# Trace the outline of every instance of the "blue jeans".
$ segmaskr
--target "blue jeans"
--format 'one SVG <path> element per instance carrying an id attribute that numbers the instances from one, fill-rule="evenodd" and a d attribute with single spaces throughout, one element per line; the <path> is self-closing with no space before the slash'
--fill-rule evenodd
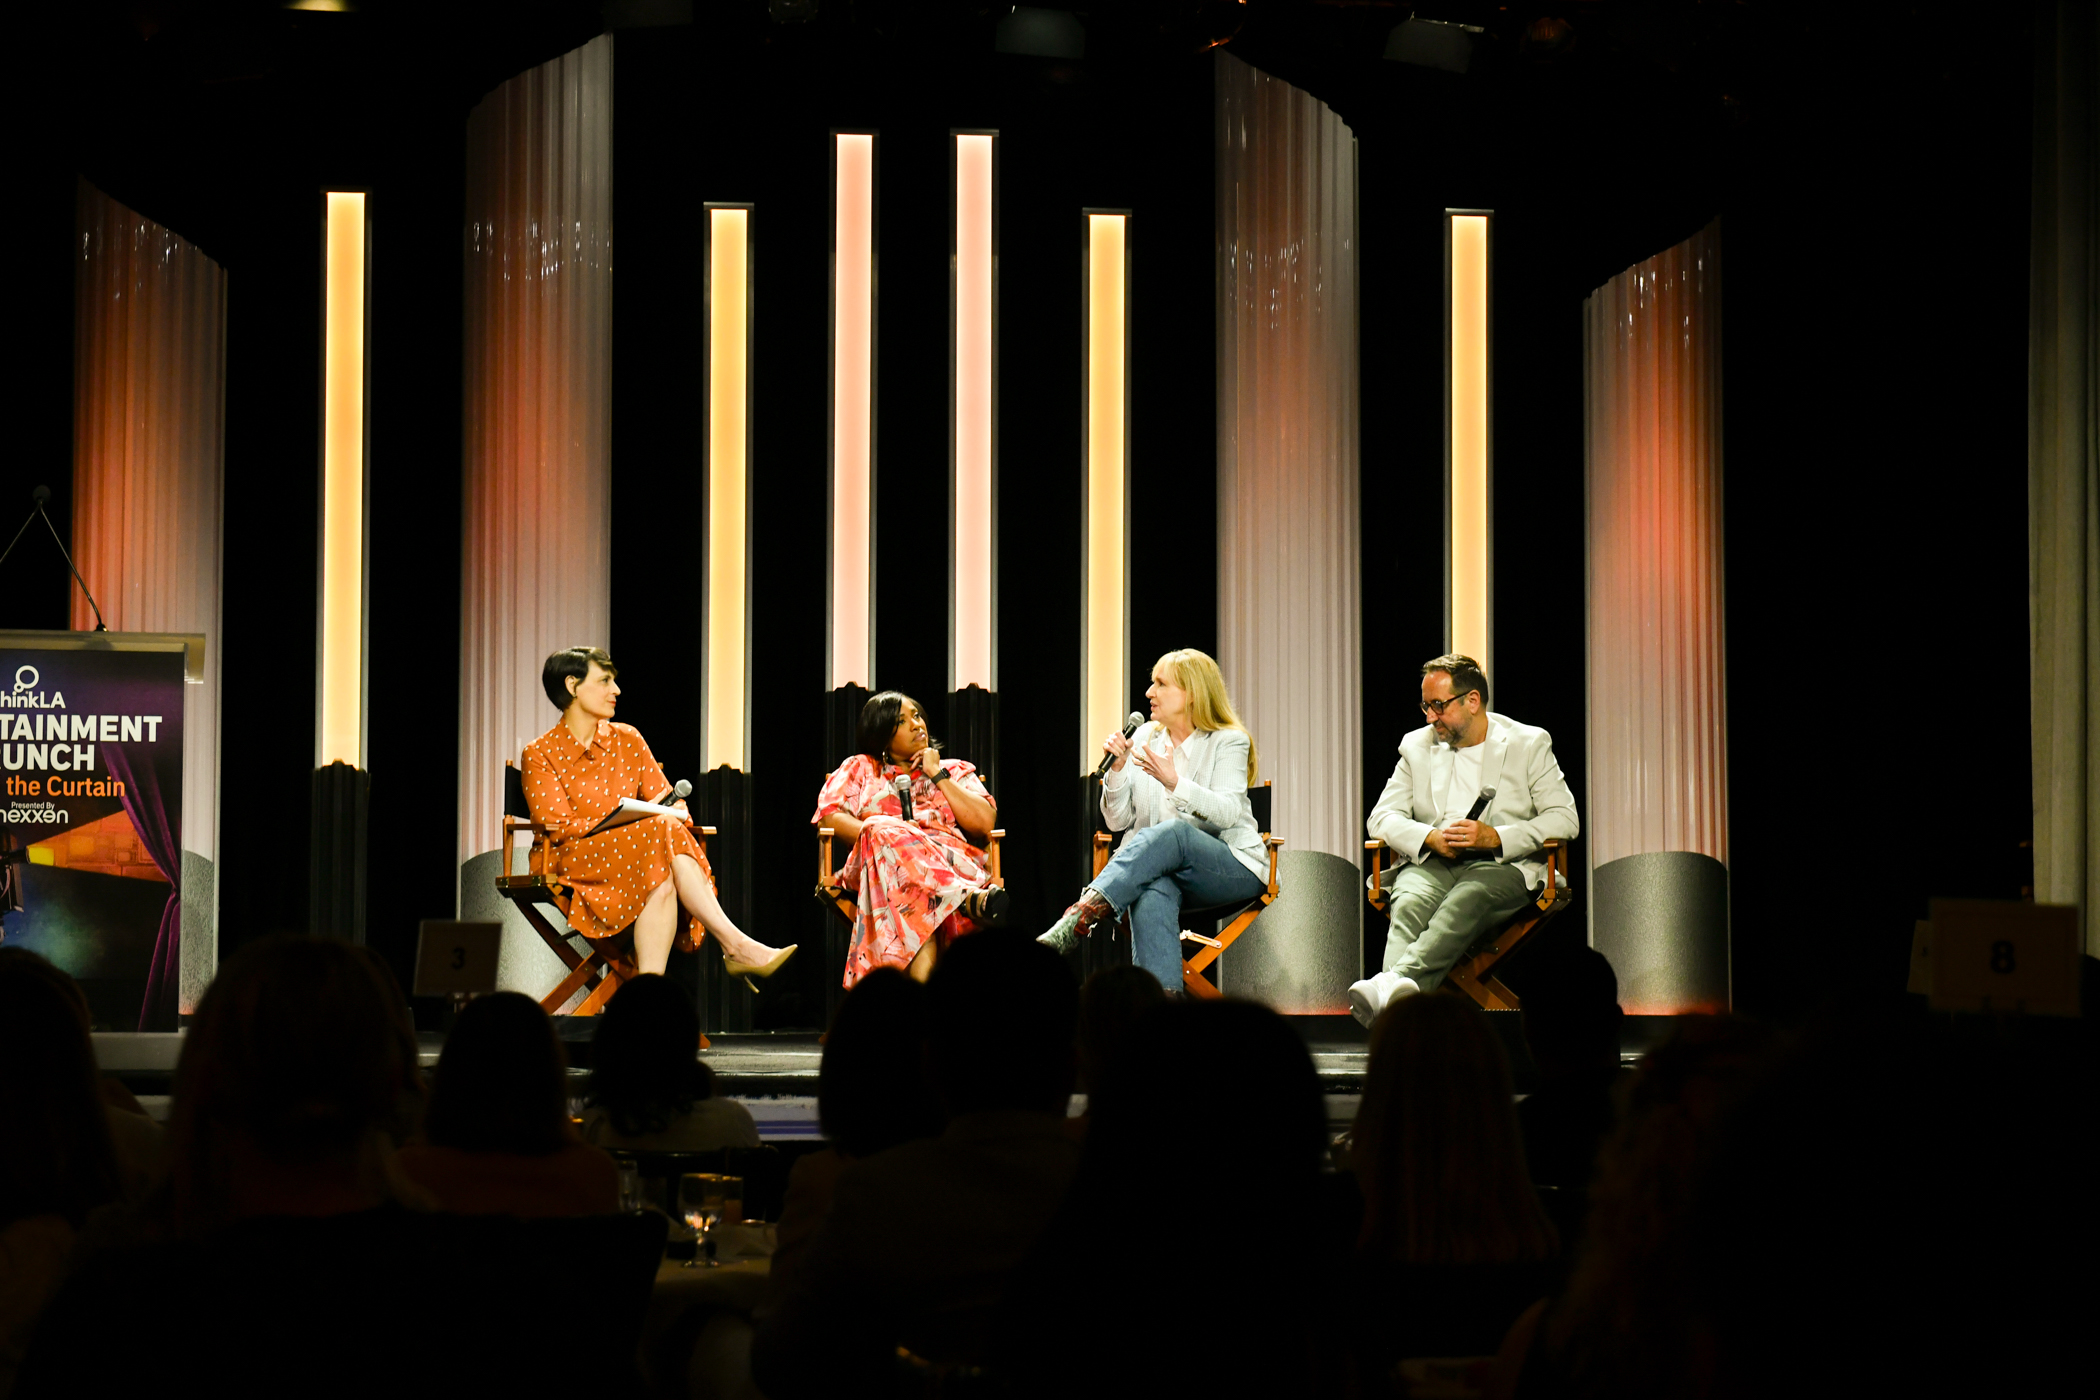
<path id="1" fill-rule="evenodd" d="M 1134 962 L 1153 974 L 1171 995 L 1181 992 L 1180 916 L 1184 901 L 1197 908 L 1250 900 L 1265 888 L 1265 881 L 1246 868 L 1222 841 L 1188 822 L 1170 820 L 1129 833 L 1091 887 L 1119 912 L 1131 916 Z"/>

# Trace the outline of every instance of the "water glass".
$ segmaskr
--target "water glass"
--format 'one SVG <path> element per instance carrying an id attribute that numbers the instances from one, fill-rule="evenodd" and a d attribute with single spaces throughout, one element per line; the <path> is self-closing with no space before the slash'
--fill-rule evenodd
<path id="1" fill-rule="evenodd" d="M 679 1202 L 680 1213 L 685 1223 L 696 1232 L 696 1256 L 683 1267 L 717 1267 L 716 1243 L 709 1235 L 715 1225 L 724 1219 L 740 1220 L 743 1213 L 743 1183 L 740 1177 L 715 1173 L 690 1173 L 680 1177 Z"/>
<path id="2" fill-rule="evenodd" d="M 630 1156 L 617 1155 L 615 1159 L 618 1172 L 619 1210 L 624 1213 L 639 1213 L 644 1207 L 641 1192 L 637 1160 Z"/>

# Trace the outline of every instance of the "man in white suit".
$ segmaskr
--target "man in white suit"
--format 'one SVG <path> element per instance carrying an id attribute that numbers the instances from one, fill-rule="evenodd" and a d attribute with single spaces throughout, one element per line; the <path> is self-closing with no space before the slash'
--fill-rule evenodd
<path id="1" fill-rule="evenodd" d="M 1489 686 L 1476 660 L 1456 653 L 1432 659 L 1422 667 L 1421 707 L 1429 724 L 1406 735 L 1399 747 L 1399 761 L 1367 823 L 1369 836 L 1384 840 L 1395 859 L 1383 971 L 1349 987 L 1350 1010 L 1367 1027 L 1392 1000 L 1435 989 L 1472 944 L 1521 909 L 1549 874 L 1538 854 L 1548 839 L 1571 840 L 1580 830 L 1573 799 L 1545 731 L 1488 712 Z M 1476 818 L 1470 815 L 1477 800 L 1490 791 L 1494 794 Z"/>

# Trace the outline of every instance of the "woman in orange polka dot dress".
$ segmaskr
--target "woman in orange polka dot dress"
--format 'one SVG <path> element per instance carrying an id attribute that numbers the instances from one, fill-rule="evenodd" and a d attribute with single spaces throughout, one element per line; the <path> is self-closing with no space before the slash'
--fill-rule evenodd
<path id="1" fill-rule="evenodd" d="M 551 868 L 543 872 L 556 885 L 556 899 L 574 931 L 594 940 L 610 937 L 633 925 L 636 963 L 642 973 L 663 973 L 674 941 L 682 951 L 696 951 L 700 939 L 686 921 L 693 918 L 719 942 L 731 976 L 770 977 L 796 949 L 771 949 L 745 935 L 719 906 L 705 853 L 684 821 L 665 816 L 635 821 L 597 835 L 588 834 L 626 798 L 655 801 L 669 796 L 672 788 L 639 732 L 612 719 L 620 691 L 611 659 L 603 649 L 578 647 L 552 654 L 543 667 L 543 685 L 551 702 L 563 710 L 560 722 L 525 748 L 522 777 L 533 820 L 550 828 Z"/>
<path id="2" fill-rule="evenodd" d="M 940 759 L 917 703 L 897 691 L 875 694 L 862 709 L 856 753 L 826 779 L 813 820 L 855 844 L 839 876 L 841 886 L 857 894 L 856 916 L 843 981 L 849 988 L 876 966 L 896 966 L 923 982 L 947 937 L 1003 921 L 1008 896 L 990 883 L 982 844 L 996 822 L 996 806 L 969 762 Z M 895 783 L 908 780 L 913 800 L 913 821 L 904 821 Z"/>

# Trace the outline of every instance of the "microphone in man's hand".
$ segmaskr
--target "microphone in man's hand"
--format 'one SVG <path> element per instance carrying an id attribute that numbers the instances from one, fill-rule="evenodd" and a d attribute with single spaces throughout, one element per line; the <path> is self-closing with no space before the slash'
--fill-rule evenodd
<path id="1" fill-rule="evenodd" d="M 911 790 L 911 780 L 909 775 L 899 775 L 894 780 L 893 785 L 900 801 L 901 819 L 906 822 L 914 822 L 913 800 Z"/>
<path id="2" fill-rule="evenodd" d="M 1486 787 L 1481 789 L 1478 796 L 1467 814 L 1466 820 L 1477 821 L 1488 808 L 1496 796 L 1496 789 L 1492 787 Z"/>
<path id="3" fill-rule="evenodd" d="M 1125 725 L 1122 731 L 1122 737 L 1128 740 L 1145 721 L 1145 717 L 1141 712 L 1133 711 L 1127 716 Z M 1104 754 L 1095 771 L 1094 778 L 1102 778 L 1116 760 L 1116 755 L 1111 751 Z"/>
<path id="4" fill-rule="evenodd" d="M 688 780 L 681 779 L 663 796 L 656 800 L 656 805 L 669 807 L 689 796 L 692 791 L 692 783 Z"/>

